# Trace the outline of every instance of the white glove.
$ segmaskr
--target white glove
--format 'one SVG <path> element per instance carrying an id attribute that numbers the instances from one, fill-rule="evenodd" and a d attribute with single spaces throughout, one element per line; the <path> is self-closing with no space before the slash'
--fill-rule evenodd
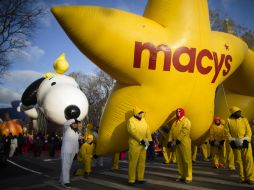
<path id="1" fill-rule="evenodd" d="M 234 141 L 235 141 L 235 138 L 229 138 L 229 142 Z"/>
<path id="2" fill-rule="evenodd" d="M 176 141 L 173 141 L 171 144 L 172 147 L 176 146 Z"/>
<path id="3" fill-rule="evenodd" d="M 219 141 L 215 141 L 214 144 L 215 146 L 219 147 L 220 144 Z"/>
<path id="4" fill-rule="evenodd" d="M 241 139 L 237 139 L 239 138 L 235 139 L 235 143 L 237 147 L 241 147 L 243 143 L 243 140 Z"/>
<path id="5" fill-rule="evenodd" d="M 65 121 L 64 126 L 69 126 L 74 123 L 75 123 L 75 120 L 74 119 L 70 119 L 70 120 Z"/>
<path id="6" fill-rule="evenodd" d="M 148 140 L 149 139 L 145 139 L 145 150 L 147 150 L 150 144 Z"/>

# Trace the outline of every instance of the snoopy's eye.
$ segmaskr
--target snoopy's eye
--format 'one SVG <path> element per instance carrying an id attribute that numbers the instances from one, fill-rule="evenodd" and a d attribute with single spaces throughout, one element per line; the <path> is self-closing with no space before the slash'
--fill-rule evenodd
<path id="1" fill-rule="evenodd" d="M 53 82 L 52 81 L 51 86 L 53 86 L 57 83 L 55 82 Z"/>

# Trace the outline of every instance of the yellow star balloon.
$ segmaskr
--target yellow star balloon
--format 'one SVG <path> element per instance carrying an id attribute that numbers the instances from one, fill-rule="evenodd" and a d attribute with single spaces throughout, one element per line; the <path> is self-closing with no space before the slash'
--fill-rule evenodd
<path id="1" fill-rule="evenodd" d="M 234 74 L 229 77 L 218 90 L 217 96 L 216 100 L 215 113 L 225 119 L 230 115 L 228 109 L 233 106 L 239 107 L 242 111 L 244 116 L 250 121 L 254 120 L 254 74 L 253 76 L 254 70 L 254 52 L 249 49 L 246 56 L 245 60 L 243 62 L 234 73 Z"/>
<path id="2" fill-rule="evenodd" d="M 149 0 L 143 16 L 137 15 L 127 12 L 110 8 L 91 6 L 67 6 L 53 7 L 52 11 L 59 23 L 71 39 L 82 52 L 98 66 L 117 80 L 116 85 L 106 105 L 100 124 L 97 154 L 107 154 L 128 149 L 128 135 L 126 127 L 126 122 L 132 114 L 132 109 L 136 106 L 144 110 L 146 119 L 152 132 L 156 130 L 175 115 L 175 110 L 179 107 L 184 108 L 187 116 L 192 122 L 191 137 L 195 142 L 201 142 L 205 137 L 213 118 L 215 91 L 218 85 L 231 75 L 244 60 L 248 52 L 247 45 L 241 39 L 229 34 L 211 31 L 210 26 L 207 0 Z"/>

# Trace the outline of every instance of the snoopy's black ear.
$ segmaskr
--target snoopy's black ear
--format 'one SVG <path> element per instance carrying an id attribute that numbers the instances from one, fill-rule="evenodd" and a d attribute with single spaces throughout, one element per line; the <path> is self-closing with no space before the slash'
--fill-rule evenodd
<path id="1" fill-rule="evenodd" d="M 40 85 L 45 78 L 41 78 L 39 79 L 38 79 L 29 85 L 26 89 L 22 95 L 21 101 L 23 105 L 28 106 L 35 105 L 37 102 L 37 92 Z"/>

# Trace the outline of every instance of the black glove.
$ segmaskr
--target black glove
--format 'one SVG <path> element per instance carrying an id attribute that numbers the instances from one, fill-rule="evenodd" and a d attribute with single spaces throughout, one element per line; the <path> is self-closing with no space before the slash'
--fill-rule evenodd
<path id="1" fill-rule="evenodd" d="M 226 140 L 222 140 L 219 142 L 221 147 L 222 146 L 223 146 L 225 141 Z"/>
<path id="2" fill-rule="evenodd" d="M 142 139 L 140 142 L 141 145 L 146 146 L 145 141 Z"/>
<path id="3" fill-rule="evenodd" d="M 177 138 L 176 142 L 176 146 L 177 145 L 181 144 L 181 140 L 180 142 Z"/>
<path id="4" fill-rule="evenodd" d="M 214 141 L 210 141 L 211 146 L 214 146 Z"/>
<path id="5" fill-rule="evenodd" d="M 93 158 L 96 159 L 99 157 L 95 154 L 94 156 L 93 154 Z"/>
<path id="6" fill-rule="evenodd" d="M 171 148 L 171 143 L 173 142 L 168 142 L 167 145 L 168 148 Z"/>
<path id="7" fill-rule="evenodd" d="M 244 140 L 242 146 L 242 148 L 248 148 L 249 146 L 249 142 L 246 140 Z"/>
<path id="8" fill-rule="evenodd" d="M 229 143 L 232 149 L 236 149 L 237 147 L 235 143 L 235 141 L 232 141 Z"/>
<path id="9" fill-rule="evenodd" d="M 149 146 L 154 147 L 154 141 L 149 141 Z"/>

